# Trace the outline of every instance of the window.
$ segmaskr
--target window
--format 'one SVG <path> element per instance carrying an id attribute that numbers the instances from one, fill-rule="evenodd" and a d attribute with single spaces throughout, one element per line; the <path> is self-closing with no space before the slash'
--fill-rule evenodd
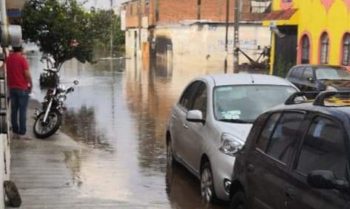
<path id="1" fill-rule="evenodd" d="M 323 64 L 328 64 L 329 54 L 329 37 L 327 33 L 323 33 L 321 36 L 320 43 L 320 63 Z"/>
<path id="2" fill-rule="evenodd" d="M 316 69 L 316 78 L 319 79 L 328 79 L 333 80 L 331 79 L 338 80 L 336 79 L 350 80 L 350 72 L 345 69 L 347 68 L 339 67 L 329 67 L 324 66 Z"/>
<path id="3" fill-rule="evenodd" d="M 203 83 L 201 83 L 196 92 L 193 98 L 193 104 L 191 109 L 194 110 L 199 110 L 202 112 L 203 116 L 203 118 L 206 118 L 207 104 L 207 92 L 206 85 Z"/>
<path id="4" fill-rule="evenodd" d="M 330 170 L 334 172 L 337 178 L 345 178 L 347 156 L 345 152 L 344 135 L 341 126 L 333 121 L 326 118 L 321 117 L 317 117 L 313 122 L 304 140 L 299 159 L 297 167 L 297 170 L 306 175 L 314 170 Z"/>
<path id="5" fill-rule="evenodd" d="M 202 82 L 198 81 L 194 82 L 188 86 L 182 95 L 180 99 L 179 104 L 187 110 L 189 110 L 191 108 L 192 104 L 192 100 L 193 94 L 196 90 L 198 87 Z"/>
<path id="6" fill-rule="evenodd" d="M 303 74 L 303 78 L 304 80 L 308 80 L 309 78 L 313 78 L 313 72 L 312 68 L 309 68 L 309 67 L 305 69 Z"/>
<path id="7" fill-rule="evenodd" d="M 346 33 L 344 36 L 343 40 L 343 44 L 342 61 L 342 65 L 349 66 L 350 66 L 350 33 Z"/>
<path id="8" fill-rule="evenodd" d="M 287 163 L 288 157 L 293 150 L 296 145 L 296 141 L 295 137 L 298 133 L 299 127 L 304 118 L 304 114 L 300 113 L 284 113 L 276 126 L 270 139 L 267 146 L 266 153 L 272 157 L 282 162 Z"/>
<path id="9" fill-rule="evenodd" d="M 268 85 L 232 85 L 228 86 L 219 86 L 215 88 L 213 93 L 214 97 L 213 98 L 214 109 L 215 119 L 226 122 L 231 122 L 234 120 L 238 120 L 251 123 L 262 113 L 273 107 L 282 103 L 292 94 L 297 90 L 290 86 Z"/>
<path id="10" fill-rule="evenodd" d="M 297 68 L 295 68 L 293 72 L 293 77 L 299 79 L 301 79 L 304 72 L 304 69 L 306 68 L 302 67 L 303 68 L 299 67 Z"/>
<path id="11" fill-rule="evenodd" d="M 268 142 L 274 130 L 275 126 L 277 122 L 280 117 L 281 114 L 279 113 L 274 113 L 274 114 L 270 116 L 270 117 L 266 123 L 258 139 L 257 144 L 257 148 L 265 152 Z"/>
<path id="12" fill-rule="evenodd" d="M 302 44 L 301 61 L 302 64 L 308 64 L 310 60 L 309 61 L 310 57 L 310 43 L 309 39 L 307 35 L 304 35 L 302 38 L 301 44 Z"/>

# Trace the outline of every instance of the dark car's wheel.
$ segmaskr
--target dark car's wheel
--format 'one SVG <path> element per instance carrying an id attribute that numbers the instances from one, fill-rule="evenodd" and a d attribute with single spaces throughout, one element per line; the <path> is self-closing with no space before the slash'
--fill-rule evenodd
<path id="1" fill-rule="evenodd" d="M 244 192 L 240 191 L 239 191 L 235 193 L 232 198 L 230 206 L 230 209 L 247 209 L 246 202 L 246 200 Z"/>
<path id="2" fill-rule="evenodd" d="M 205 162 L 202 167 L 201 170 L 200 181 L 201 191 L 201 195 L 204 200 L 208 203 L 209 203 L 213 202 L 216 198 L 214 187 L 214 183 L 213 178 L 211 167 L 209 162 Z"/>

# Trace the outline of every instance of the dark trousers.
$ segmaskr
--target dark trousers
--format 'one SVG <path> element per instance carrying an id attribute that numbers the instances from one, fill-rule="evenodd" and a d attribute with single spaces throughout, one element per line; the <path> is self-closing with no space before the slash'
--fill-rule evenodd
<path id="1" fill-rule="evenodd" d="M 24 135 L 26 132 L 26 118 L 29 95 L 28 91 L 17 89 L 10 89 L 10 93 L 11 111 L 11 117 L 12 131 L 17 134 Z"/>

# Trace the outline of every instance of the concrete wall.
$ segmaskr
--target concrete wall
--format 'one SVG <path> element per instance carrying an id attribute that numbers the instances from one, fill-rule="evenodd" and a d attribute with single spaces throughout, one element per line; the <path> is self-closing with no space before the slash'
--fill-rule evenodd
<path id="1" fill-rule="evenodd" d="M 141 44 L 138 39 L 139 29 L 129 29 L 126 33 L 126 55 L 129 57 L 142 54 L 145 51 L 144 46 L 150 46 L 151 52 L 155 50 L 158 57 L 167 56 L 169 50 L 171 50 L 172 56 L 171 60 L 175 63 L 193 62 L 204 63 L 209 67 L 222 67 L 227 54 L 229 66 L 232 66 L 233 61 L 233 28 L 231 25 L 229 29 L 228 48 L 228 52 L 225 51 L 225 25 L 221 24 L 196 24 L 192 25 L 182 25 L 160 26 L 154 29 L 153 40 L 152 37 L 146 29 L 141 29 Z M 240 48 L 252 58 L 256 61 L 264 46 L 270 46 L 270 36 L 271 34 L 268 27 L 264 27 L 257 24 L 245 24 L 240 27 Z M 240 53 L 239 60 L 240 64 L 250 62 Z M 145 41 L 149 43 L 149 45 L 145 45 Z"/>

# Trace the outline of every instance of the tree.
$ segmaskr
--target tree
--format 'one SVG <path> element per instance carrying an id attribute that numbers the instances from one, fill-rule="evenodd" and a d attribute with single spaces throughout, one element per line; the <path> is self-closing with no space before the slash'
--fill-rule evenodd
<path id="1" fill-rule="evenodd" d="M 105 43 L 112 24 L 111 11 L 86 12 L 76 0 L 30 0 L 25 3 L 23 11 L 23 17 L 22 22 L 24 39 L 38 44 L 42 52 L 51 54 L 56 61 L 56 67 L 58 67 L 66 61 L 73 58 L 77 58 L 81 62 L 93 62 L 93 48 L 97 41 Z"/>

